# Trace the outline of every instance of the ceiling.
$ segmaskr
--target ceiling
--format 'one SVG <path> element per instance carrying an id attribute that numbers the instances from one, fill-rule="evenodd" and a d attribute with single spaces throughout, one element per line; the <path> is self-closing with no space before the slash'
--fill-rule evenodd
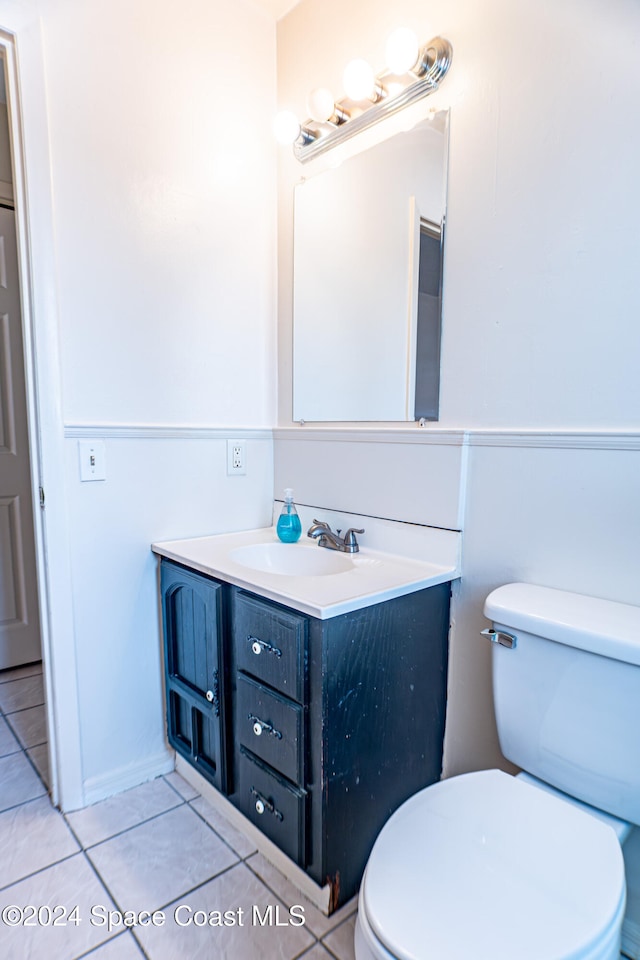
<path id="1" fill-rule="evenodd" d="M 299 0 L 253 0 L 257 5 L 261 7 L 277 20 L 279 19 L 287 13 L 301 1 Z"/>

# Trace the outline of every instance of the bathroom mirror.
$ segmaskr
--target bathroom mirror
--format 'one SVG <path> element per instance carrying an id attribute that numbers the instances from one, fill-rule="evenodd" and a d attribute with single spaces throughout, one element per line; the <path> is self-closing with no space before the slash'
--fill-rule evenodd
<path id="1" fill-rule="evenodd" d="M 296 186 L 294 202 L 294 374 L 293 419 L 301 421 L 401 421 L 438 418 L 442 253 L 445 208 L 449 111 L 440 111 L 406 131 L 402 131 Z"/>

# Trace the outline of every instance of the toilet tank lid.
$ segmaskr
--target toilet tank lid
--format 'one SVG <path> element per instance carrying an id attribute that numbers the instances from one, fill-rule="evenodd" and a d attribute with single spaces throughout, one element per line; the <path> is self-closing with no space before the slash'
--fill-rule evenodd
<path id="1" fill-rule="evenodd" d="M 603 656 L 640 666 L 640 607 L 624 603 L 597 598 L 546 587 L 523 583 L 511 583 L 493 590 L 485 600 L 484 613 L 491 621 L 504 627 L 523 631 Z"/>

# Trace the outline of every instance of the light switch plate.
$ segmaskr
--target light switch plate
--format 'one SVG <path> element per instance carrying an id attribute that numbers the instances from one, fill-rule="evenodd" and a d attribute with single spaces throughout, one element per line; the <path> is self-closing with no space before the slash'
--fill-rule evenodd
<path id="1" fill-rule="evenodd" d="M 106 461 L 105 444 L 103 440 L 91 441 L 80 440 L 78 444 L 80 471 L 80 481 L 91 481 L 106 480 Z"/>

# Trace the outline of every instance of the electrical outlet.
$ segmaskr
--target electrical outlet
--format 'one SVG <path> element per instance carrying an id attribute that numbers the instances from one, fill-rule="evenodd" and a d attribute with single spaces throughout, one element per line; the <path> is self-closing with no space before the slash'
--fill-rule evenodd
<path id="1" fill-rule="evenodd" d="M 241 440 L 227 440 L 227 475 L 246 475 L 246 450 L 245 441 Z"/>

